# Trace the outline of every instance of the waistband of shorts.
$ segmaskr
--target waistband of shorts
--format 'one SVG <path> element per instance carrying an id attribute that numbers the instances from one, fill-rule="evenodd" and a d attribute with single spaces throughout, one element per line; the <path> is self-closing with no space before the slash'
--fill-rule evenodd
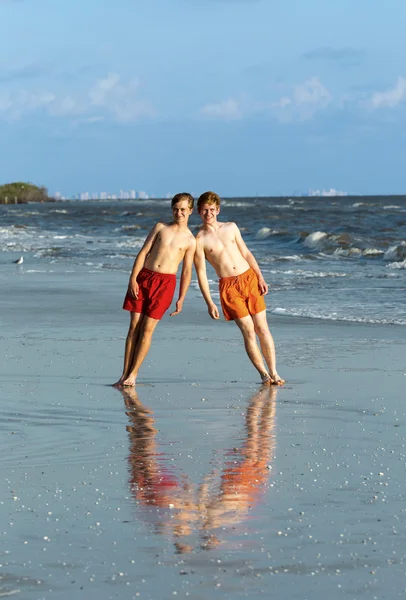
<path id="1" fill-rule="evenodd" d="M 234 281 L 251 273 L 255 273 L 251 267 L 248 270 L 240 274 L 232 276 L 224 277 L 219 279 L 219 283 L 220 285 Z"/>
<path id="2" fill-rule="evenodd" d="M 141 271 L 142 272 L 143 271 L 149 274 L 156 275 L 154 276 L 159 276 L 163 278 L 174 279 L 176 280 L 176 274 L 163 273 L 154 271 L 149 269 L 145 267 L 143 267 Z"/>

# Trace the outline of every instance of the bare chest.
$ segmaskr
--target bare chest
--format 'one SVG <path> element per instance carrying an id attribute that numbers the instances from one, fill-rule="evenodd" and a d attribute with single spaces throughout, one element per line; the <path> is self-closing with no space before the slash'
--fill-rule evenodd
<path id="1" fill-rule="evenodd" d="M 169 232 L 163 232 L 158 234 L 157 239 L 156 250 L 159 254 L 163 254 L 168 253 L 172 255 L 177 253 L 184 254 L 187 248 L 188 241 L 187 236 L 179 234 L 175 235 Z"/>
<path id="2" fill-rule="evenodd" d="M 233 253 L 236 247 L 236 242 L 234 237 L 222 232 L 223 233 L 212 234 L 208 235 L 204 240 L 204 249 L 207 256 L 217 256 L 225 252 L 229 252 Z"/>

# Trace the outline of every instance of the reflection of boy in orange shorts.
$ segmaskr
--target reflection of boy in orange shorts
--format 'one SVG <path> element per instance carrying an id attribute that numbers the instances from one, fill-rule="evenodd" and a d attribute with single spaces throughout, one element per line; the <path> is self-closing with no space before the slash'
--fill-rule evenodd
<path id="1" fill-rule="evenodd" d="M 235 223 L 216 221 L 220 210 L 220 197 L 213 192 L 206 192 L 199 197 L 198 209 L 203 225 L 196 237 L 197 246 L 195 257 L 195 266 L 201 291 L 208 307 L 209 314 L 214 320 L 219 318 L 218 310 L 211 297 L 206 270 L 205 259 L 211 264 L 219 278 L 220 296 L 225 319 L 235 321 L 242 333 L 246 351 L 252 363 L 259 373 L 263 382 L 280 385 L 284 383 L 277 373 L 274 341 L 267 323 L 265 302 L 263 296 L 268 293 L 268 288 L 257 262 L 243 240 L 239 229 Z M 260 349 L 257 342 L 257 335 L 260 343 Z"/>
<path id="2" fill-rule="evenodd" d="M 193 210 L 194 200 L 190 194 L 183 193 L 175 195 L 171 203 L 173 218 L 171 223 L 157 223 L 149 233 L 134 263 L 123 308 L 130 311 L 130 325 L 126 340 L 123 371 L 121 377 L 114 385 L 119 386 L 134 386 L 140 368 L 150 348 L 153 333 L 158 323 L 171 304 L 176 286 L 176 274 L 181 261 L 183 264 L 179 287 L 179 295 L 176 305 L 176 309 L 170 316 L 179 314 L 182 309 L 185 296 L 191 281 L 193 260 L 196 244 L 195 239 L 188 228 L 188 219 Z"/>
<path id="3" fill-rule="evenodd" d="M 265 301 L 259 290 L 258 279 L 252 267 L 245 272 L 238 276 L 224 277 L 219 280 L 219 287 L 222 310 L 226 320 L 233 320 L 251 315 L 258 314 L 266 309 Z"/>

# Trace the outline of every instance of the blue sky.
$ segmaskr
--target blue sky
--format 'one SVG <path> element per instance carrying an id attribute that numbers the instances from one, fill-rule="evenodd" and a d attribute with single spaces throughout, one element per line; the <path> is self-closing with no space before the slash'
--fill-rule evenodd
<path id="1" fill-rule="evenodd" d="M 406 123 L 406 4 L 405 0 L 245 0 L 9 0 L 0 0 L 0 181 L 28 180 L 69 196 L 83 190 L 115 192 L 121 188 L 143 190 L 159 195 L 186 190 L 196 194 L 211 188 L 223 195 L 287 195 L 313 188 L 334 188 L 357 194 L 406 193 L 406 147 L 404 130 Z"/>

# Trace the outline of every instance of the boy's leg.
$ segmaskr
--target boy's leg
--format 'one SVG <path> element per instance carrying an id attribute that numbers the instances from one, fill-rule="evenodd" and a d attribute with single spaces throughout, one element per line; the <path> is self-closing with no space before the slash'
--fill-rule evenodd
<path id="1" fill-rule="evenodd" d="M 253 319 L 250 315 L 234 320 L 235 322 L 242 332 L 246 352 L 252 363 L 259 373 L 263 382 L 267 382 L 270 378 L 266 368 L 260 351 L 257 342 Z"/>
<path id="2" fill-rule="evenodd" d="M 136 344 L 130 369 L 125 379 L 122 383 L 123 386 L 134 386 L 139 369 L 143 362 L 150 348 L 153 333 L 159 321 L 158 319 L 154 319 L 143 314 L 139 324 L 139 330 Z"/>
<path id="3" fill-rule="evenodd" d="M 266 312 L 265 310 L 252 316 L 255 332 L 258 336 L 262 352 L 264 357 L 273 383 L 281 386 L 285 381 L 279 377 L 276 368 L 276 355 L 274 341 L 271 332 L 270 332 L 266 316 Z"/>
<path id="4" fill-rule="evenodd" d="M 126 338 L 125 347 L 124 360 L 123 371 L 121 377 L 113 386 L 120 386 L 127 377 L 131 366 L 133 361 L 134 353 L 139 333 L 139 325 L 142 314 L 133 312 L 130 312 L 130 323 L 128 333 Z"/>

